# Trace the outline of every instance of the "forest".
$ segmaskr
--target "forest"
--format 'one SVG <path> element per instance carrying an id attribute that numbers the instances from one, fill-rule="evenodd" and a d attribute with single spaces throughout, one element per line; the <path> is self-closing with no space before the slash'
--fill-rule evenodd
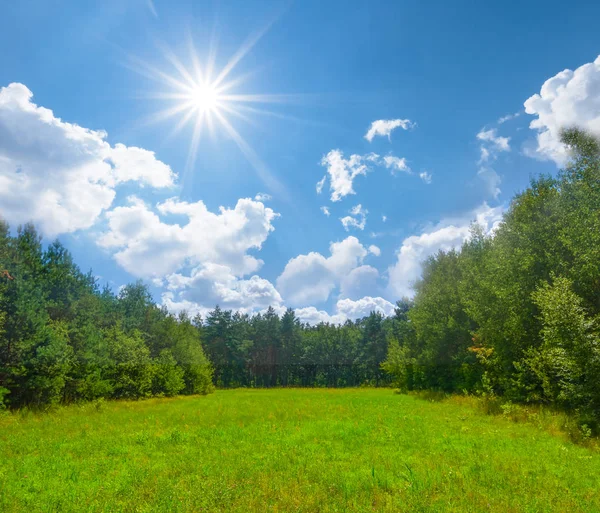
<path id="1" fill-rule="evenodd" d="M 427 389 L 501 396 L 507 401 L 544 404 L 571 412 L 585 428 L 597 433 L 600 416 L 600 147 L 596 139 L 576 129 L 568 129 L 562 132 L 562 140 L 570 152 L 570 161 L 556 177 L 542 176 L 532 180 L 529 188 L 514 197 L 499 227 L 488 237 L 475 225 L 471 237 L 459 251 L 441 252 L 427 260 L 405 319 L 398 321 L 399 335 L 389 339 L 388 357 L 383 366 L 394 378 L 395 384 L 402 389 Z"/>
<path id="2" fill-rule="evenodd" d="M 514 402 L 546 404 L 571 412 L 592 430 L 597 432 L 600 412 L 600 148 L 597 140 L 575 128 L 563 131 L 563 141 L 572 153 L 568 164 L 555 176 L 537 176 L 527 189 L 514 197 L 499 226 L 489 235 L 473 224 L 471 238 L 459 249 L 435 254 L 423 264 L 422 278 L 415 284 L 415 297 L 398 299 L 395 314 L 388 318 L 374 312 L 367 317 L 340 325 L 303 325 L 290 308 L 280 316 L 273 308 L 251 315 L 216 308 L 205 317 L 173 314 L 157 305 L 141 281 L 124 287 L 116 294 L 108 287 L 100 289 L 91 271 L 84 274 L 58 240 L 44 247 L 33 225 L 19 227 L 13 236 L 7 224 L 0 224 L 0 334 L 0 408 L 37 407 L 103 398 L 133 398 L 208 393 L 214 388 L 296 386 L 310 387 L 393 386 L 403 390 L 428 390 L 498 396 Z"/>

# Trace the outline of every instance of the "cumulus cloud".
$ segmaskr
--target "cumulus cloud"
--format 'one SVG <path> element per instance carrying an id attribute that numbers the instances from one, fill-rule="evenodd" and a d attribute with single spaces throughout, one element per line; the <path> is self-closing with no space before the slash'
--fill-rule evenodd
<path id="1" fill-rule="evenodd" d="M 347 319 L 344 315 L 338 314 L 330 314 L 324 310 L 320 310 L 313 306 L 301 308 L 295 309 L 295 313 L 301 322 L 310 324 L 311 325 L 317 325 L 321 323 L 328 323 L 337 325 L 345 323 Z"/>
<path id="2" fill-rule="evenodd" d="M 221 207 L 217 213 L 210 212 L 202 201 L 191 203 L 174 198 L 161 202 L 153 210 L 137 197 L 130 197 L 128 206 L 118 207 L 107 213 L 108 229 L 98 240 L 98 244 L 114 252 L 114 257 L 118 264 L 134 276 L 150 279 L 157 286 L 167 286 L 161 297 L 164 306 L 175 312 L 183 310 L 204 315 L 217 304 L 224 308 L 248 312 L 271 306 L 279 306 L 283 303 L 280 294 L 270 282 L 254 274 L 249 279 L 244 276 L 257 272 L 263 262 L 247 252 L 259 249 L 274 228 L 272 223 L 278 215 L 262 203 L 248 198 L 239 200 L 234 208 Z M 180 222 L 169 222 L 164 219 L 177 215 Z"/>
<path id="3" fill-rule="evenodd" d="M 394 305 L 381 297 L 371 297 L 367 296 L 355 301 L 348 299 L 342 299 L 336 302 L 335 313 L 331 314 L 323 310 L 319 310 L 313 306 L 301 308 L 295 310 L 296 316 L 303 322 L 313 325 L 321 323 L 342 324 L 348 320 L 355 320 L 367 316 L 374 311 L 386 316 L 394 315 Z"/>
<path id="4" fill-rule="evenodd" d="M 345 299 L 339 300 L 336 304 L 336 309 L 338 313 L 343 315 L 350 319 L 357 319 L 368 315 L 372 312 L 378 312 L 385 316 L 391 316 L 394 312 L 394 305 L 388 301 L 380 297 L 371 297 L 367 296 L 359 300 L 353 301 L 349 299 Z"/>
<path id="5" fill-rule="evenodd" d="M 216 304 L 226 309 L 232 309 L 247 313 L 259 311 L 264 313 L 269 306 L 273 307 L 278 315 L 283 315 L 286 309 L 279 294 L 267 280 L 254 276 L 247 280 L 240 280 L 232 276 L 229 283 L 224 284 L 218 281 L 223 278 L 210 276 L 207 281 L 204 271 L 199 271 L 190 278 L 189 287 L 180 292 L 175 292 L 168 290 L 162 294 L 162 303 L 171 312 L 176 312 L 186 311 L 193 316 L 199 314 L 206 317 Z M 366 316 L 375 311 L 387 316 L 394 315 L 394 305 L 381 297 L 365 296 L 355 300 L 348 298 L 341 299 L 337 301 L 331 314 L 325 310 L 310 306 L 294 309 L 296 316 L 301 322 L 316 325 L 320 323 L 342 324 L 348 320 L 354 320 Z"/>
<path id="6" fill-rule="evenodd" d="M 102 212 L 112 206 L 117 184 L 130 181 L 153 187 L 168 187 L 173 185 L 176 176 L 167 165 L 157 160 L 153 152 L 144 149 L 117 144 L 113 147 L 106 142 L 106 132 L 87 129 L 61 120 L 50 110 L 32 103 L 33 93 L 24 84 L 14 83 L 0 89 L 0 214 L 10 223 L 17 224 L 33 221 L 48 237 L 87 228 L 94 224 Z"/>
<path id="7" fill-rule="evenodd" d="M 387 217 L 386 215 L 382 215 L 382 222 L 386 223 L 385 222 L 387 221 Z"/>
<path id="8" fill-rule="evenodd" d="M 558 165 L 564 165 L 567 157 L 566 149 L 560 142 L 560 130 L 567 127 L 576 126 L 587 130 L 600 137 L 600 55 L 593 62 L 585 64 L 574 70 L 566 69 L 547 80 L 542 86 L 539 94 L 535 94 L 525 101 L 525 113 L 538 117 L 530 123 L 530 128 L 537 131 L 537 145 L 534 150 L 528 152 L 529 155 L 546 160 L 553 160 Z"/>
<path id="9" fill-rule="evenodd" d="M 249 313 L 272 306 L 279 308 L 282 304 L 282 298 L 276 289 L 269 281 L 254 275 L 248 279 L 240 279 L 232 273 L 231 268 L 220 264 L 208 263 L 192 270 L 189 276 L 177 273 L 167 276 L 167 291 L 162 295 L 163 303 L 172 311 L 187 310 L 191 313 L 200 313 L 204 315 L 217 304 L 223 308 Z"/>
<path id="10" fill-rule="evenodd" d="M 422 261 L 441 250 L 447 251 L 459 248 L 470 237 L 470 225 L 474 221 L 482 226 L 487 233 L 493 232 L 498 226 L 501 220 L 502 207 L 491 208 L 485 203 L 464 218 L 452 219 L 446 219 L 433 228 L 419 235 L 415 235 L 405 238 L 397 252 L 397 260 L 388 270 L 389 281 L 388 286 L 389 293 L 396 297 L 413 296 L 413 283 L 420 277 Z"/>
<path id="11" fill-rule="evenodd" d="M 355 268 L 359 266 L 367 255 L 367 251 L 356 237 L 350 236 L 342 241 L 330 244 L 330 256 L 326 257 L 316 252 L 312 252 L 305 255 L 300 255 L 289 260 L 282 273 L 277 279 L 277 288 L 286 303 L 292 306 L 302 306 L 326 301 L 335 287 L 339 285 L 342 279 Z"/>
<path id="12" fill-rule="evenodd" d="M 339 219 L 347 232 L 351 227 L 359 229 L 364 230 L 366 223 L 366 217 L 368 213 L 368 210 L 364 209 L 360 203 L 350 210 L 350 215 Z"/>
<path id="13" fill-rule="evenodd" d="M 366 139 L 370 142 L 372 142 L 373 138 L 377 136 L 386 136 L 390 139 L 392 131 L 397 128 L 401 128 L 407 130 L 414 127 L 414 123 L 407 119 L 393 119 L 391 120 L 377 120 L 371 123 L 371 125 L 364 137 Z"/>
<path id="14" fill-rule="evenodd" d="M 404 172 L 412 175 L 412 171 L 408 165 L 405 158 L 401 158 L 396 156 L 389 155 L 382 158 L 387 168 L 392 170 L 392 172 Z"/>
<path id="15" fill-rule="evenodd" d="M 190 203 L 173 198 L 157 205 L 158 214 L 152 210 L 140 199 L 132 197 L 128 206 L 118 207 L 107 213 L 108 229 L 98 240 L 99 245 L 116 251 L 115 259 L 123 268 L 135 276 L 151 278 L 158 277 L 174 272 L 187 265 L 216 263 L 228 266 L 234 275 L 241 276 L 254 272 L 262 266 L 262 261 L 247 253 L 251 249 L 260 249 L 270 232 L 274 229 L 272 222 L 279 215 L 263 204 L 249 199 L 240 199 L 233 209 L 221 207 L 219 213 L 210 212 L 202 201 Z M 187 222 L 183 224 L 165 222 L 159 215 L 166 216 L 172 214 L 186 216 Z"/>
<path id="16" fill-rule="evenodd" d="M 380 248 L 378 246 L 374 245 L 370 245 L 367 251 L 375 256 L 380 256 L 381 252 Z"/>
<path id="17" fill-rule="evenodd" d="M 342 280 L 340 286 L 340 297 L 354 299 L 361 298 L 367 295 L 376 293 L 378 290 L 379 273 L 377 269 L 371 266 L 366 265 L 362 265 L 349 272 Z"/>
<path id="18" fill-rule="evenodd" d="M 432 175 L 426 171 L 424 171 L 418 174 L 422 181 L 427 184 L 431 184 L 432 180 Z"/>
<path id="19" fill-rule="evenodd" d="M 320 209 L 328 218 L 330 215 L 330 211 L 328 207 L 326 206 L 321 206 Z"/>
<path id="20" fill-rule="evenodd" d="M 269 194 L 260 192 L 256 194 L 254 198 L 255 200 L 261 202 L 270 201 L 272 198 L 273 197 Z"/>

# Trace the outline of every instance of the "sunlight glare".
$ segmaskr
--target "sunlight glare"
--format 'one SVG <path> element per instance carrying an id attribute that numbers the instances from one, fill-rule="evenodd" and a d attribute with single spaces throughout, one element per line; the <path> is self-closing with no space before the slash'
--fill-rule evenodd
<path id="1" fill-rule="evenodd" d="M 190 99 L 196 109 L 200 112 L 212 111 L 218 108 L 219 104 L 219 95 L 217 90 L 211 85 L 199 85 L 193 89 L 190 95 Z"/>
<path id="2" fill-rule="evenodd" d="M 264 94 L 239 93 L 235 90 L 255 73 L 251 72 L 232 77 L 234 71 L 239 63 L 268 29 L 269 24 L 266 28 L 249 38 L 226 64 L 221 70 L 215 70 L 215 60 L 214 41 L 211 40 L 207 60 L 203 66 L 190 36 L 188 36 L 188 47 L 191 59 L 190 66 L 186 66 L 179 57 L 166 46 L 161 44 L 158 48 L 177 73 L 170 73 L 134 57 L 130 59 L 131 69 L 150 79 L 160 83 L 168 89 L 148 95 L 152 98 L 168 101 L 171 105 L 151 116 L 149 122 L 161 122 L 176 116 L 181 116 L 170 136 L 181 131 L 186 126 L 192 125 L 192 134 L 183 179 L 194 169 L 204 128 L 213 136 L 215 127 L 221 127 L 237 145 L 260 177 L 271 190 L 278 191 L 280 196 L 287 199 L 289 195 L 285 188 L 273 175 L 254 150 L 228 120 L 226 116 L 233 116 L 253 125 L 253 120 L 246 114 L 273 114 L 267 110 L 252 108 L 249 104 L 281 104 L 296 99 L 298 95 Z"/>

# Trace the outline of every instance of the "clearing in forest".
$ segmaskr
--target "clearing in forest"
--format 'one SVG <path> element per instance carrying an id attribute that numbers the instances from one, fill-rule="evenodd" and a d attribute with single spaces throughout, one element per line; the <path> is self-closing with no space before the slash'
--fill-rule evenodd
<path id="1" fill-rule="evenodd" d="M 530 425 L 513 423 L 501 417 L 488 416 L 454 402 L 428 402 L 414 397 L 394 394 L 390 389 L 243 389 L 219 391 L 209 396 L 93 404 L 63 408 L 48 414 L 10 414 L 0 417 L 0 509 L 3 513 L 48 511 L 75 512 L 106 511 L 255 512 L 470 511 L 523 512 L 600 511 L 600 455 L 596 451 L 577 446 Z"/>

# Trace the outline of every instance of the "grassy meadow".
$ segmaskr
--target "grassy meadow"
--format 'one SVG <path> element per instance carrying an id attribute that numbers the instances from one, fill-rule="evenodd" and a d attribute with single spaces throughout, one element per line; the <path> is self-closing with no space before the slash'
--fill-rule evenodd
<path id="1" fill-rule="evenodd" d="M 0 512 L 141 512 L 160 511 L 189 512 L 289 512 L 438 511 L 557 512 L 600 511 L 600 452 L 571 443 L 530 424 L 516 423 L 500 416 L 486 416 L 468 405 L 454 401 L 431 402 L 412 396 L 398 395 L 387 389 L 243 389 L 219 391 L 209 396 L 91 404 L 63 408 L 48 414 L 17 413 L 0 416 Z"/>

